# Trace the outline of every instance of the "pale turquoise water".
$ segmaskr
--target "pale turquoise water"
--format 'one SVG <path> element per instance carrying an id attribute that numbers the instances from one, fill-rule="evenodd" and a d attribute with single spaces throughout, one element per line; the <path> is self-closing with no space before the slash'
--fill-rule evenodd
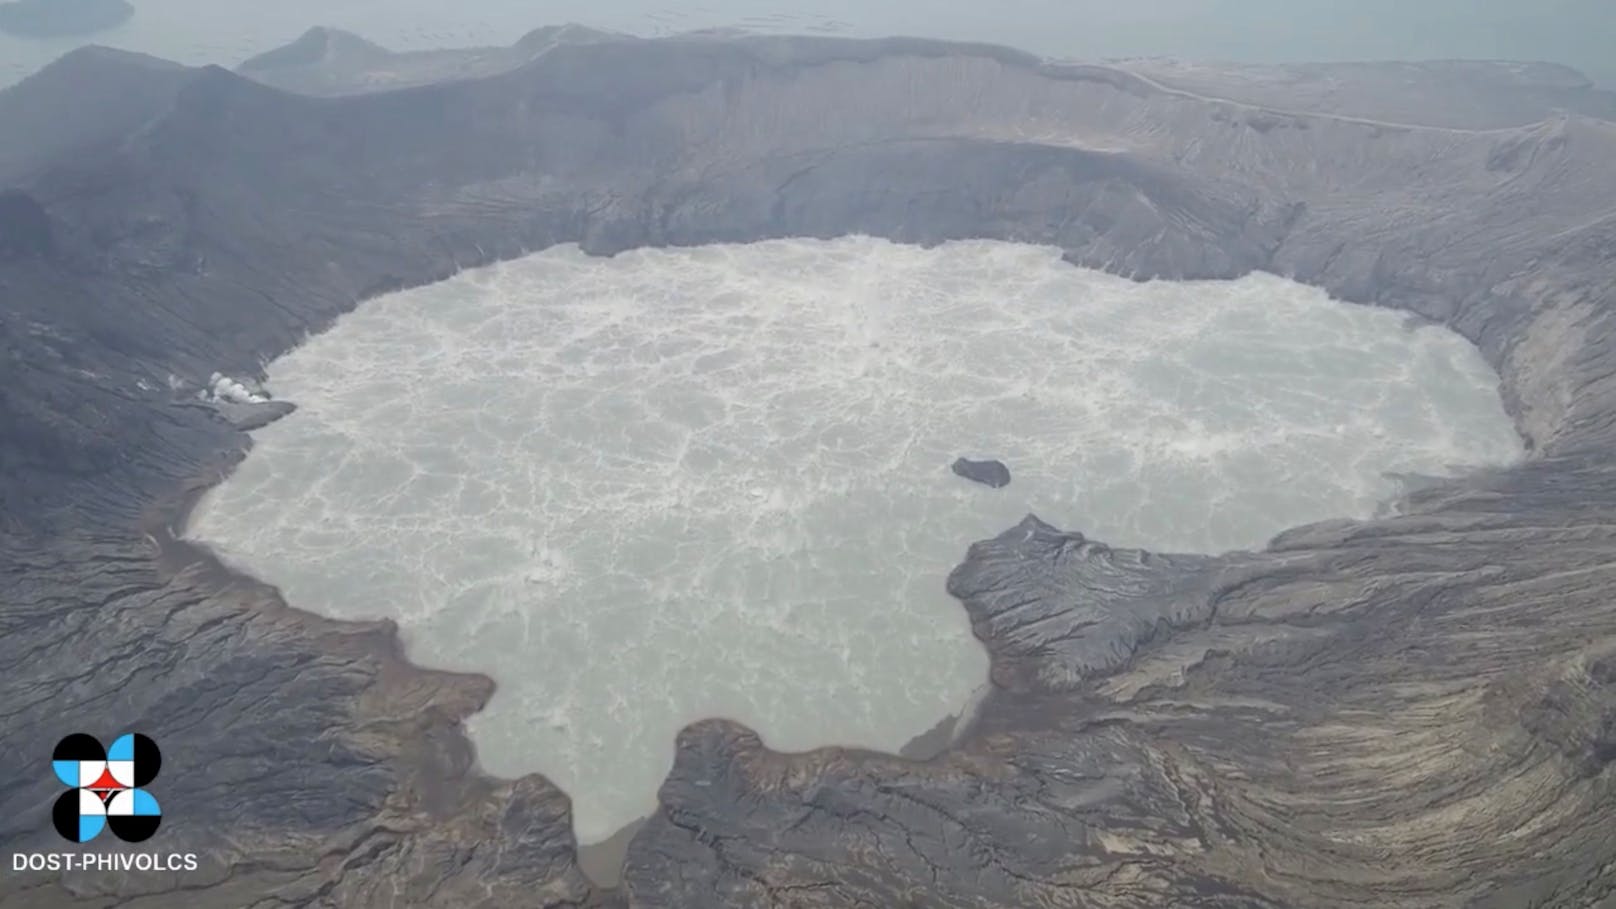
<path id="1" fill-rule="evenodd" d="M 1509 58 L 1566 62 L 1609 84 L 1616 81 L 1616 60 L 1610 53 L 1611 36 L 1616 34 L 1616 4 L 1606 0 L 1151 0 L 1130 3 L 1112 0 L 745 0 L 466 0 L 450 3 L 440 0 L 134 0 L 138 14 L 123 27 L 95 36 L 93 41 L 192 63 L 234 65 L 249 56 L 286 43 L 313 25 L 339 26 L 398 49 L 507 43 L 537 26 L 574 22 L 649 36 L 722 25 L 766 31 L 823 32 L 863 36 L 898 34 L 1005 43 L 1045 55 L 1083 57 L 1162 56 L 1254 62 L 1450 58 Z M 83 41 L 31 42 L 0 35 L 0 86 L 15 81 Z"/>
<path id="2" fill-rule="evenodd" d="M 1057 250 L 982 241 L 926 249 L 861 238 L 633 252 L 595 260 L 568 246 L 365 303 L 328 332 L 271 364 L 269 388 L 301 409 L 257 434 L 254 453 L 195 513 L 191 534 L 283 590 L 294 605 L 342 618 L 396 618 L 416 662 L 490 674 L 500 689 L 469 727 L 484 767 L 501 776 L 543 771 L 572 795 L 580 839 L 595 842 L 647 811 L 670 764 L 676 730 L 700 717 L 727 716 L 749 724 L 778 749 L 850 744 L 893 750 L 963 706 L 986 678 L 986 657 L 943 581 L 971 541 L 995 535 L 1030 513 L 1112 543 L 1205 552 L 1256 546 L 1288 526 L 1336 516 L 1367 516 L 1395 489 L 1385 472 L 1432 473 L 1512 461 L 1521 449 L 1478 351 L 1444 328 L 1410 328 L 1402 314 L 1332 302 L 1322 292 L 1267 275 L 1226 282 L 1140 284 L 1063 264 Z M 1004 458 L 1015 478 L 997 491 L 953 477 L 947 465 L 959 454 Z"/>

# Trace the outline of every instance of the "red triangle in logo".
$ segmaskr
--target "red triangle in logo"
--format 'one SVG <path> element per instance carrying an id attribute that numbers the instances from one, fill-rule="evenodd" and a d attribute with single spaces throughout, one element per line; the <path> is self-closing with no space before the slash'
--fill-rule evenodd
<path id="1" fill-rule="evenodd" d="M 105 769 L 100 777 L 93 783 L 86 788 L 93 790 L 100 790 L 123 789 L 123 785 L 112 776 L 109 769 Z"/>

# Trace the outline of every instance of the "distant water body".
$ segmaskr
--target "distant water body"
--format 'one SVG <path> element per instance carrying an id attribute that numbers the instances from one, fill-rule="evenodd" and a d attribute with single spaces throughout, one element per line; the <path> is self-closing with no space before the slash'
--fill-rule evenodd
<path id="1" fill-rule="evenodd" d="M 1186 59 L 1267 62 L 1464 58 L 1543 60 L 1575 66 L 1605 86 L 1616 85 L 1616 59 L 1609 54 L 1609 37 L 1616 32 L 1616 4 L 1608 0 L 1226 0 L 1153 0 L 1144 4 L 1104 0 L 792 0 L 464 0 L 281 0 L 271 3 L 236 0 L 135 0 L 137 14 L 122 26 L 85 38 L 29 40 L 0 34 L 0 85 L 10 85 L 75 47 L 93 42 L 195 64 L 235 65 L 251 56 L 287 43 L 313 25 L 339 27 L 398 50 L 510 43 L 533 27 L 570 22 L 649 36 L 713 27 L 735 27 L 757 31 L 873 36 L 899 34 L 1008 44 L 1048 56 L 1086 58 L 1168 56 Z"/>

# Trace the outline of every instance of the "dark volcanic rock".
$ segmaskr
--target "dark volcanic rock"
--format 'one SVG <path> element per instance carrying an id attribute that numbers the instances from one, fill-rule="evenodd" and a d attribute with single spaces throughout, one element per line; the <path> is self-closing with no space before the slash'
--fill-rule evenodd
<path id="1" fill-rule="evenodd" d="M 48 216 L 36 200 L 19 190 L 0 191 L 0 259 L 29 256 L 48 256 L 55 249 Z"/>
<path id="2" fill-rule="evenodd" d="M 1351 116 L 1334 116 L 1315 80 L 1290 103 L 1239 72 L 1241 101 L 1214 97 L 1231 80 L 1199 72 L 1177 89 L 1116 67 L 1051 65 L 1006 49 L 915 41 L 695 37 L 651 41 L 545 39 L 524 63 L 405 90 L 326 99 L 290 95 L 217 68 L 191 70 L 110 52 L 79 52 L 0 96 L 0 180 L 24 194 L 11 203 L 0 277 L 0 659 L 4 672 L 0 841 L 11 851 L 55 851 L 48 749 L 65 732 L 145 731 L 163 748 L 161 851 L 198 851 L 196 876 L 10 874 L 0 878 L 0 904 L 15 905 L 621 906 L 1576 907 L 1608 904 L 1616 890 L 1616 685 L 1616 268 L 1616 124 L 1550 109 L 1563 90 L 1527 86 L 1498 110 L 1453 116 L 1454 71 L 1371 71 L 1400 85 L 1393 110 L 1346 90 Z M 854 232 L 919 243 L 982 236 L 1054 244 L 1073 262 L 1136 278 L 1226 278 L 1260 268 L 1453 326 L 1484 351 L 1532 453 L 1523 465 L 1412 490 L 1393 516 L 1296 528 L 1259 553 L 1182 557 L 1115 548 L 1031 519 L 973 547 L 948 582 L 992 656 L 995 686 L 951 748 L 924 763 L 845 749 L 778 755 L 734 723 L 702 722 L 683 732 L 658 810 L 632 838 L 620 891 L 594 889 L 577 867 L 565 796 L 539 777 L 504 783 L 479 776 L 460 722 L 489 696 L 486 679 L 418 670 L 400 659 L 392 626 L 338 624 L 304 614 L 166 534 L 188 495 L 226 472 L 248 443 L 222 412 L 176 396 L 216 372 L 245 377 L 367 296 L 565 241 L 605 254 L 632 246 Z M 263 65 L 312 84 L 369 78 L 371 55 L 316 40 Z M 1596 113 L 1607 99 L 1570 87 Z"/>
<path id="3" fill-rule="evenodd" d="M 996 460 L 973 460 L 961 457 L 951 464 L 951 471 L 960 477 L 995 488 L 1001 488 L 1008 485 L 1011 480 L 1010 470 L 1001 462 Z"/>

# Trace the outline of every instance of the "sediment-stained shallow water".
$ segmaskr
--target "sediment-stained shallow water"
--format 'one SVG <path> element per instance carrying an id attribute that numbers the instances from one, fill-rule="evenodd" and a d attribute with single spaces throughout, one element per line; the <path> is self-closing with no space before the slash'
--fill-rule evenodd
<path id="1" fill-rule="evenodd" d="M 1267 275 L 1230 282 L 1137 283 L 1065 265 L 1056 250 L 994 242 L 951 243 L 929 250 L 863 237 L 631 252 L 600 260 L 567 246 L 372 301 L 270 367 L 270 388 L 301 410 L 256 434 L 255 453 L 197 509 L 189 532 L 235 563 L 280 586 L 294 605 L 342 618 L 395 617 L 418 663 L 491 674 L 500 689 L 470 730 L 485 769 L 502 776 L 542 771 L 572 795 L 580 840 L 596 841 L 649 810 L 681 725 L 710 715 L 737 718 L 782 750 L 846 743 L 893 750 L 966 703 L 986 677 L 986 658 L 942 583 L 970 541 L 995 534 L 1028 512 L 1115 544 L 1209 552 L 1257 546 L 1283 528 L 1327 517 L 1369 515 L 1397 488 L 1387 473 L 1437 474 L 1516 459 L 1520 446 L 1479 353 L 1456 335 Z M 947 466 L 961 454 L 1005 459 L 1015 479 L 997 491 L 953 477 Z"/>

